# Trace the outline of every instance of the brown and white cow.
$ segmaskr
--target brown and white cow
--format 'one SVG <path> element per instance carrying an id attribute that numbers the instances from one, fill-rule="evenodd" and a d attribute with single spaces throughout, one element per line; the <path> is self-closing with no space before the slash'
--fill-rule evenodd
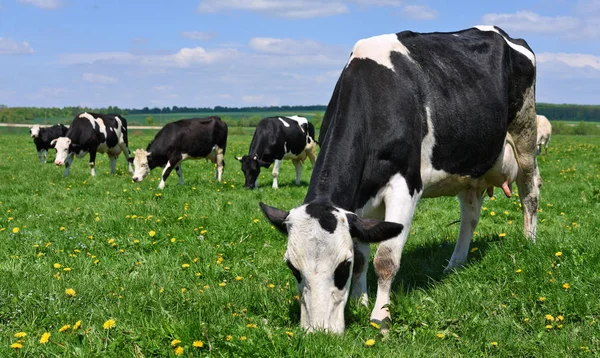
<path id="1" fill-rule="evenodd" d="M 357 42 L 336 86 L 324 117 L 320 135 L 321 150 L 315 165 L 304 204 L 287 212 L 261 203 L 261 208 L 274 226 L 289 236 L 285 258 L 296 279 L 300 296 L 301 326 L 309 330 L 323 330 L 341 334 L 344 330 L 344 307 L 350 294 L 367 306 L 367 269 L 371 243 L 380 242 L 373 262 L 378 278 L 377 296 L 370 320 L 386 325 L 390 318 L 388 307 L 392 282 L 397 272 L 417 203 L 421 197 L 459 196 L 461 219 L 459 236 L 447 269 L 453 269 L 465 263 L 472 236 L 479 219 L 483 193 L 490 187 L 499 186 L 509 195 L 509 184 L 516 179 L 524 214 L 524 232 L 531 240 L 535 239 L 540 179 L 536 159 L 535 55 L 524 40 L 511 38 L 501 29 L 491 26 L 480 27 L 449 33 L 417 33 L 408 31 L 369 38 Z"/>

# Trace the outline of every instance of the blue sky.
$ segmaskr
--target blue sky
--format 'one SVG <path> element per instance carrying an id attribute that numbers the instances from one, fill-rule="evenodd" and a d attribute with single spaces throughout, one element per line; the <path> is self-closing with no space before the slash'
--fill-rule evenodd
<path id="1" fill-rule="evenodd" d="M 116 106 L 130 108 L 173 106 L 250 106 L 327 104 L 337 78 L 355 42 L 362 38 L 405 30 L 422 32 L 458 30 L 481 24 L 499 25 L 512 36 L 526 39 L 536 53 L 538 65 L 537 100 L 541 102 L 562 103 L 600 104 L 600 0 L 445 1 L 429 0 L 215 0 L 176 1 L 165 0 L 0 0 L 0 103 L 12 106 L 57 106 L 78 105 L 96 107 Z"/>

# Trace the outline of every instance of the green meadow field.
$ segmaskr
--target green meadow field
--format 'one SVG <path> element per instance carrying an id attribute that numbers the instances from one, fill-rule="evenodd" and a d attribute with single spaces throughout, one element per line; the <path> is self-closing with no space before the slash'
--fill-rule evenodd
<path id="1" fill-rule="evenodd" d="M 262 170 L 258 190 L 245 190 L 243 174 L 233 156 L 246 154 L 251 135 L 229 135 L 223 183 L 215 182 L 213 163 L 188 161 L 182 165 L 186 185 L 180 186 L 174 173 L 160 192 L 157 188 L 161 171 L 157 169 L 141 183 L 133 183 L 121 156 L 115 176 L 109 175 L 109 161 L 103 154 L 96 163 L 97 177 L 89 177 L 88 157 L 74 160 L 70 177 L 63 178 L 63 168 L 39 164 L 34 146 L 25 129 L 0 129 L 0 357 L 77 357 L 261 356 L 278 357 L 522 356 L 537 357 L 593 356 L 600 354 L 600 136 L 553 136 L 548 156 L 538 157 L 543 183 L 539 212 L 537 245 L 526 240 L 522 233 L 522 213 L 517 195 L 507 199 L 497 188 L 495 197 L 484 199 L 482 214 L 466 268 L 444 275 L 442 271 L 451 255 L 458 232 L 459 206 L 455 197 L 420 201 L 396 281 L 391 307 L 393 325 L 385 338 L 369 321 L 378 279 L 369 267 L 369 290 L 371 305 L 368 309 L 350 301 L 346 309 L 346 333 L 342 336 L 304 333 L 299 327 L 299 305 L 293 277 L 283 260 L 287 240 L 264 219 L 258 205 L 259 200 L 286 210 L 302 203 L 313 167 L 306 162 L 301 186 L 295 186 L 293 164 L 283 163 L 277 192 L 271 189 L 271 171 Z M 130 136 L 131 149 L 146 147 L 155 131 L 134 131 Z"/>

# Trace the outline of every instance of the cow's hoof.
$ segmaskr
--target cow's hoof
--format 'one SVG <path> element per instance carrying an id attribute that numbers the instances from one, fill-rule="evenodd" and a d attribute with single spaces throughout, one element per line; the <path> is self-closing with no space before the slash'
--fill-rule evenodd
<path id="1" fill-rule="evenodd" d="M 450 263 L 443 271 L 444 274 L 447 274 L 452 273 L 464 267 L 464 263 Z"/>
<path id="2" fill-rule="evenodd" d="M 386 318 L 382 320 L 372 319 L 370 321 L 371 326 L 379 330 L 382 335 L 388 335 L 391 324 L 390 318 Z"/>

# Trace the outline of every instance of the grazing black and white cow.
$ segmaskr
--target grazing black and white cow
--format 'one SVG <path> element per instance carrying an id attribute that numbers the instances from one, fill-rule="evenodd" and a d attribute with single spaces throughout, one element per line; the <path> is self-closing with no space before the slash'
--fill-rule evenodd
<path id="1" fill-rule="evenodd" d="M 317 143 L 314 139 L 315 133 L 314 126 L 306 118 L 297 116 L 287 117 L 268 117 L 261 120 L 258 124 L 250 145 L 248 155 L 235 158 L 242 163 L 242 170 L 245 176 L 245 188 L 257 188 L 260 171 L 260 167 L 268 168 L 271 164 L 275 163 L 272 173 L 273 179 L 272 188 L 278 189 L 278 176 L 281 164 L 284 159 L 292 160 L 296 170 L 296 185 L 300 185 L 302 165 L 307 156 L 314 166 L 316 156 L 315 152 Z"/>
<path id="2" fill-rule="evenodd" d="M 58 124 L 50 127 L 41 127 L 38 125 L 34 125 L 30 127 L 30 134 L 36 147 L 37 152 L 40 163 L 47 163 L 47 154 L 49 149 L 54 147 L 54 145 L 50 143 L 55 139 L 66 135 L 68 128 L 62 124 Z"/>
<path id="3" fill-rule="evenodd" d="M 541 155 L 543 146 L 545 149 L 545 156 L 548 152 L 548 147 L 551 137 L 552 130 L 552 126 L 550 122 L 546 116 L 541 115 L 537 115 L 537 154 Z"/>
<path id="4" fill-rule="evenodd" d="M 389 320 L 390 288 L 396 274 L 418 200 L 422 198 L 458 195 L 461 212 L 460 233 L 447 269 L 458 267 L 466 261 L 469 245 L 480 215 L 483 194 L 487 188 L 507 184 L 516 179 L 524 214 L 524 232 L 530 239 L 535 240 L 540 177 L 536 163 L 535 55 L 524 40 L 511 38 L 496 26 L 479 27 L 451 33 L 425 33 L 405 32 L 374 37 L 358 41 L 336 85 L 323 122 L 320 137 L 321 148 L 303 205 L 288 212 L 261 204 L 261 208 L 272 223 L 289 236 L 285 258 L 296 279 L 301 298 L 301 326 L 309 330 L 322 329 L 337 333 L 344 332 L 344 308 L 353 278 L 352 295 L 367 305 L 366 267 L 370 256 L 370 243 L 380 242 L 374 260 L 374 267 L 378 277 L 377 299 L 371 317 L 372 321 L 386 324 Z"/>
<path id="5" fill-rule="evenodd" d="M 129 172 L 133 172 L 128 146 L 127 125 L 126 119 L 120 115 L 106 114 L 98 114 L 85 112 L 76 116 L 73 120 L 65 136 L 56 139 L 52 141 L 57 152 L 55 162 L 57 166 L 66 165 L 64 175 L 68 176 L 73 158 L 76 155 L 79 159 L 89 152 L 90 156 L 89 164 L 91 168 L 91 175 L 95 177 L 95 162 L 97 152 L 102 153 L 106 153 L 109 157 L 111 165 L 111 174 L 114 174 L 116 166 L 116 160 L 120 153 L 123 152 L 128 163 Z"/>
<path id="6" fill-rule="evenodd" d="M 167 124 L 159 131 L 145 150 L 141 149 L 136 150 L 134 156 L 134 163 L 135 171 L 132 179 L 137 182 L 141 181 L 156 167 L 164 167 L 158 189 L 163 189 L 166 181 L 174 167 L 179 177 L 180 184 L 184 184 L 181 168 L 181 162 L 190 159 L 205 159 L 217 164 L 216 173 L 216 179 L 220 182 L 222 178 L 228 130 L 227 125 L 218 115 L 205 118 L 199 118 L 185 119 Z"/>

